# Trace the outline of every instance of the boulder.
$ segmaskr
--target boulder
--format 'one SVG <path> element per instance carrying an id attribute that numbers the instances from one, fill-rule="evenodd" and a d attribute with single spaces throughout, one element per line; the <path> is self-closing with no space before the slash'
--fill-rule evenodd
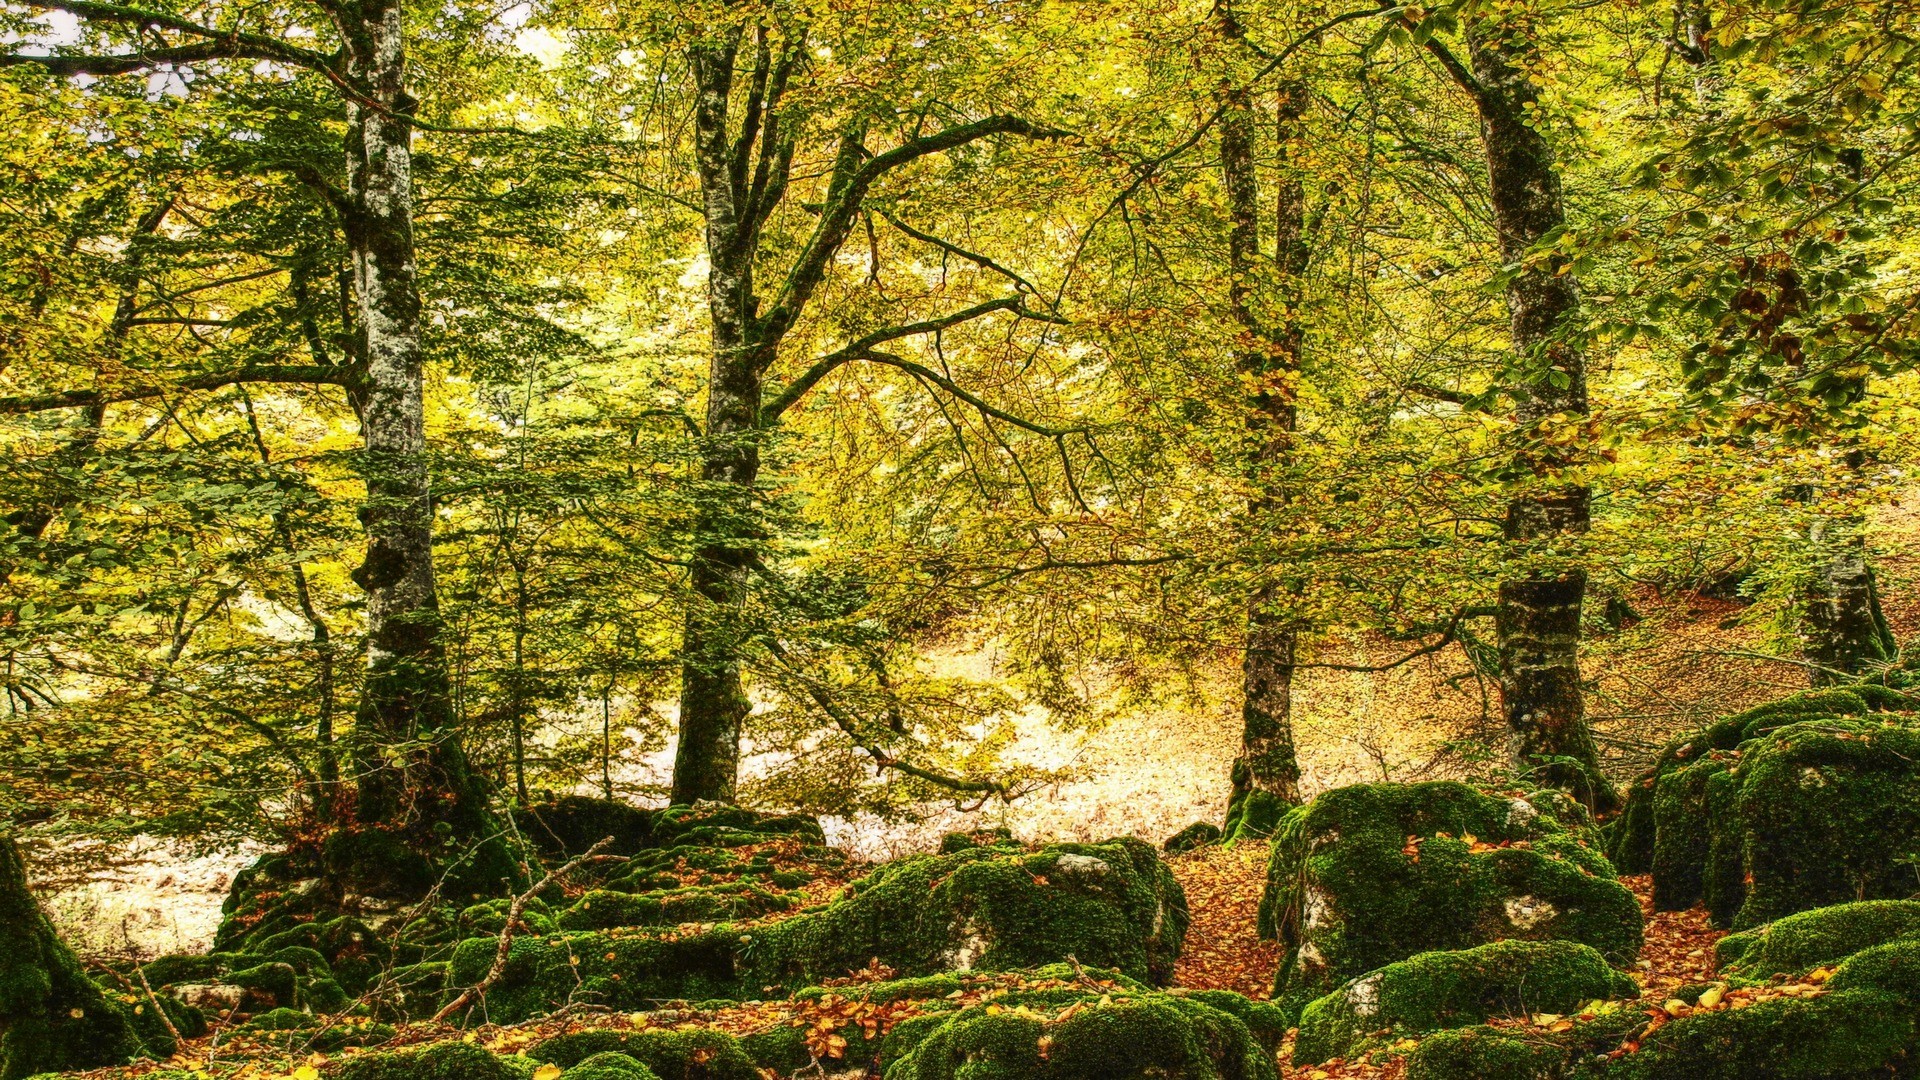
<path id="1" fill-rule="evenodd" d="M 861 969 L 874 959 L 902 974 L 1025 968 L 1072 958 L 1148 981 L 1166 981 L 1185 935 L 1187 916 L 1183 891 L 1152 848 L 1136 840 L 1089 845 L 1057 844 L 1029 854 L 1006 846 L 977 847 L 890 862 L 851 884 L 835 902 L 776 920 L 674 929 L 625 928 L 521 937 L 512 942 L 506 971 L 487 996 L 486 1015 L 496 1022 L 514 1022 L 577 1001 L 630 1010 L 659 999 L 757 998 Z M 450 982 L 457 986 L 477 983 L 494 960 L 496 939 L 475 937 L 454 952 Z"/>
<path id="2" fill-rule="evenodd" d="M 1561 822 L 1568 812 L 1557 799 L 1490 794 L 1452 781 L 1406 785 L 1374 784 L 1337 789 L 1290 813 L 1276 832 L 1260 912 L 1260 932 L 1280 940 L 1285 949 L 1273 997 L 1290 1014 L 1346 981 L 1419 953 L 1464 949 L 1502 939 L 1565 940 L 1589 945 L 1614 964 L 1633 960 L 1642 942 L 1639 901 L 1618 883 L 1609 862 Z"/>
<path id="3" fill-rule="evenodd" d="M 1544 1013 L 1571 1014 L 1593 1000 L 1637 997 L 1640 989 L 1632 979 L 1610 967 L 1602 956 L 1589 946 L 1567 941 L 1506 941 L 1455 951 L 1423 953 L 1369 973 L 1308 1004 L 1301 1015 L 1293 1064 L 1317 1064 L 1336 1057 L 1349 1057 L 1362 1042 L 1371 1038 L 1392 1039 L 1478 1024 L 1495 1017 Z"/>

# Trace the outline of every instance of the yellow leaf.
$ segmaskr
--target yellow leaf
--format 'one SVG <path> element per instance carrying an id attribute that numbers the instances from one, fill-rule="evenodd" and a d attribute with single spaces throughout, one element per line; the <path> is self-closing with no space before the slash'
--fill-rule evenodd
<path id="1" fill-rule="evenodd" d="M 292 1074 L 293 1080 L 318 1080 L 319 1074 L 318 1070 L 311 1065 L 305 1065 L 303 1064 L 294 1070 Z"/>
<path id="2" fill-rule="evenodd" d="M 1720 1003 L 1724 997 L 1725 989 L 1724 985 L 1716 984 L 1701 994 L 1696 1005 L 1704 1009 L 1712 1009 Z"/>
<path id="3" fill-rule="evenodd" d="M 557 1065 L 549 1063 L 543 1065 L 536 1069 L 533 1075 L 533 1080 L 557 1080 L 563 1070 Z"/>

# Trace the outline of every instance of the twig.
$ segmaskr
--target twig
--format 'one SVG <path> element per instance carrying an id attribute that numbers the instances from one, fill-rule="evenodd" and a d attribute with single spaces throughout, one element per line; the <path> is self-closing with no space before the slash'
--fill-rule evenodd
<path id="1" fill-rule="evenodd" d="M 142 967 L 135 965 L 134 972 L 149 1001 L 174 1041 L 176 1051 L 184 1048 L 185 1040 L 156 996 Z"/>
<path id="2" fill-rule="evenodd" d="M 585 863 L 596 861 L 602 850 L 613 843 L 615 838 L 610 835 L 591 846 L 587 851 L 547 874 L 533 886 L 513 899 L 500 935 L 495 958 L 488 972 L 480 982 L 467 989 L 438 1011 L 431 1019 L 431 1023 L 440 1023 L 486 993 L 502 976 L 506 969 L 515 929 L 531 899 L 557 879 L 562 878 Z"/>

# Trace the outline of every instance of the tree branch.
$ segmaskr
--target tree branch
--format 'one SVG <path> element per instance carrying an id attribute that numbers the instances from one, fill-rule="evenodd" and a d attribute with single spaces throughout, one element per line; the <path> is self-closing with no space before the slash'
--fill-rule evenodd
<path id="1" fill-rule="evenodd" d="M 0 58 L 0 64 L 32 63 L 93 61 L 108 65 L 123 65 L 109 70 L 80 69 L 65 73 L 118 74 L 157 64 L 209 59 L 262 59 L 275 60 L 330 74 L 337 74 L 335 59 L 272 37 L 238 30 L 223 30 L 169 13 L 127 5 L 79 0 L 25 0 L 28 6 L 43 10 L 62 11 L 90 21 L 123 23 L 138 28 L 164 29 L 204 39 L 202 43 L 121 56 L 30 57 L 12 54 Z"/>
<path id="2" fill-rule="evenodd" d="M 887 172 L 933 154 L 951 150 L 994 134 L 1016 134 L 1031 139 L 1055 139 L 1069 136 L 1070 132 L 1039 126 L 1016 116 L 998 115 L 912 139 L 862 162 L 864 129 L 856 127 L 845 133 L 836 159 L 828 196 L 812 236 L 790 270 L 776 300 L 762 323 L 759 339 L 767 358 L 795 322 L 824 276 L 826 267 L 845 239 L 871 185 Z"/>
<path id="3" fill-rule="evenodd" d="M 475 999 L 483 996 L 502 976 L 506 969 L 516 926 L 520 923 L 526 906 L 532 898 L 552 883 L 591 861 L 599 861 L 600 853 L 614 842 L 614 837 L 608 836 L 594 844 L 585 852 L 545 875 L 532 887 L 515 897 L 511 903 L 500 935 L 495 958 L 489 970 L 480 982 L 465 990 L 434 1014 L 430 1022 L 439 1024 Z"/>
<path id="4" fill-rule="evenodd" d="M 938 332 L 996 311 L 1010 311 L 1022 318 L 1059 323 L 1063 321 L 1054 317 L 1030 314 L 1023 307 L 1024 297 L 1016 296 L 987 301 L 942 317 L 883 329 L 866 335 L 818 359 L 761 409 L 761 426 L 769 426 L 827 375 L 840 366 L 857 359 L 867 359 L 875 346 L 909 336 Z"/>
<path id="5" fill-rule="evenodd" d="M 231 371 L 190 377 L 169 384 L 144 384 L 103 389 L 62 391 L 50 394 L 0 397 L 0 416 L 123 402 L 163 396 L 174 392 L 215 389 L 241 383 L 266 383 L 334 385 L 350 388 L 360 385 L 361 375 L 355 368 L 314 366 L 249 366 Z"/>

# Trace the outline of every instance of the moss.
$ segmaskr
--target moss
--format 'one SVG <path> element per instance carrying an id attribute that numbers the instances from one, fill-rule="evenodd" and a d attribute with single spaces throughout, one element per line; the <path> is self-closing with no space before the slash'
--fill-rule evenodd
<path id="1" fill-rule="evenodd" d="M 270 1031 L 287 1031 L 303 1029 L 312 1026 L 315 1022 L 313 1016 L 290 1008 L 280 1007 L 254 1016 L 241 1026 L 247 1030 Z"/>
<path id="2" fill-rule="evenodd" d="M 1166 839 L 1162 846 L 1164 851 L 1171 853 L 1179 853 L 1194 850 L 1219 840 L 1222 835 L 1221 828 L 1208 822 L 1194 822 Z"/>
<path id="3" fill-rule="evenodd" d="M 1556 1080 L 1567 1055 L 1561 1047 L 1484 1028 L 1469 1028 L 1443 1032 L 1422 1040 L 1407 1058 L 1406 1080 Z"/>
<path id="4" fill-rule="evenodd" d="M 1914 1044 L 1914 1012 L 1896 998 L 1882 993 L 1857 990 L 1830 993 L 1809 999 L 1776 998 L 1741 1009 L 1699 1013 L 1663 1026 L 1642 1040 L 1638 1051 L 1602 1067 L 1593 1064 L 1574 1073 L 1575 1078 L 1604 1077 L 1610 1080 L 1837 1080 L 1873 1075 L 1896 1061 Z"/>
<path id="5" fill-rule="evenodd" d="M 148 1050 L 125 1009 L 109 999 L 93 983 L 37 905 L 28 888 L 25 867 L 11 835 L 0 835 L 0 1080 L 12 1080 L 44 1072 L 74 1070 L 124 1063 Z M 152 1048 L 162 1054 L 171 1053 L 171 1045 Z"/>
<path id="6" fill-rule="evenodd" d="M 1633 980 L 1609 967 L 1604 958 L 1591 947 L 1568 941 L 1499 941 L 1467 950 L 1425 953 L 1374 971 L 1307 1005 L 1301 1016 L 1293 1061 L 1312 1064 L 1347 1055 L 1366 1037 L 1382 1032 L 1393 1038 L 1482 1023 L 1489 1018 L 1543 1012 L 1568 1013 L 1590 1000 L 1638 996 L 1639 990 Z"/>
<path id="7" fill-rule="evenodd" d="M 567 1070 L 561 1080 L 659 1080 L 658 1074 L 644 1064 L 623 1053 L 603 1053 L 594 1056 Z"/>
<path id="8" fill-rule="evenodd" d="M 1276 835 L 1260 912 L 1260 931 L 1280 939 L 1286 950 L 1276 983 L 1275 1002 L 1292 1014 L 1348 979 L 1423 952 L 1463 949 L 1499 939 L 1571 940 L 1592 946 L 1614 963 L 1632 959 L 1641 944 L 1639 901 L 1616 881 L 1608 861 L 1570 836 L 1557 819 L 1527 800 L 1492 796 L 1450 781 L 1409 785 L 1361 785 L 1332 791 L 1289 814 Z"/>
<path id="9" fill-rule="evenodd" d="M 1230 843 L 1245 839 L 1260 839 L 1272 836 L 1282 820 L 1293 807 L 1274 794 L 1256 789 L 1250 789 L 1236 793 L 1229 806 L 1226 822 L 1221 833 L 1223 842 Z"/>
<path id="10" fill-rule="evenodd" d="M 323 1073 L 330 1080 L 528 1080 L 531 1070 L 509 1058 L 502 1058 L 474 1044 L 455 1041 L 440 1043 L 418 1050 L 389 1053 L 368 1053 L 346 1058 Z"/>
<path id="11" fill-rule="evenodd" d="M 948 833 L 943 836 L 938 849 L 940 854 L 950 854 L 972 848 L 1012 845 L 1016 843 L 1011 830 L 1004 827 Z"/>
<path id="12" fill-rule="evenodd" d="M 1797 973 L 1816 966 L 1834 963 L 1866 948 L 1920 933 L 1920 901 L 1892 900 L 1849 903 L 1798 913 L 1761 927 L 1726 936 L 1716 944 L 1716 956 L 1721 967 L 1730 973 L 1762 978 L 1779 973 Z"/>
<path id="13" fill-rule="evenodd" d="M 661 1076 L 679 1080 L 763 1080 L 761 1071 L 736 1038 L 723 1033 L 705 1030 L 671 1031 L 601 1031 L 560 1035 L 539 1045 L 527 1055 L 534 1061 L 556 1063 L 569 1071 L 599 1056 L 621 1053 L 639 1062 Z"/>
<path id="14" fill-rule="evenodd" d="M 1750 748 L 1744 756 L 1736 825 L 1743 833 L 1749 889 L 1733 925 L 1747 928 L 1796 912 L 1851 900 L 1902 897 L 1912 893 L 1916 879 L 1908 858 L 1920 848 L 1920 733 L 1909 727 L 1861 721 L 1803 721 L 1782 728 Z"/>
<path id="15" fill-rule="evenodd" d="M 1126 1080 L 1130 1078 L 1179 1077 L 1188 1080 L 1278 1080 L 1271 1052 L 1259 1044 L 1238 1017 L 1194 999 L 1161 993 L 1081 1002 L 1072 1012 L 1049 1018 L 1015 1009 L 993 1012 L 984 1006 L 966 1009 L 939 1020 L 900 1025 L 883 1050 L 889 1080 Z"/>
<path id="16" fill-rule="evenodd" d="M 632 855 L 652 845 L 656 813 L 621 802 L 567 795 L 553 800 L 516 810 L 513 816 L 517 826 L 543 856 L 560 861 L 581 854 L 604 838 L 612 837 L 615 841 L 607 850 L 609 854 Z"/>
<path id="17" fill-rule="evenodd" d="M 606 890 L 590 890 L 554 921 L 558 929 L 603 929 L 621 926 L 672 926 L 684 923 L 740 920 L 792 909 L 800 905 L 800 896 L 764 889 L 748 881 L 711 886 L 701 886 L 637 895 Z"/>

